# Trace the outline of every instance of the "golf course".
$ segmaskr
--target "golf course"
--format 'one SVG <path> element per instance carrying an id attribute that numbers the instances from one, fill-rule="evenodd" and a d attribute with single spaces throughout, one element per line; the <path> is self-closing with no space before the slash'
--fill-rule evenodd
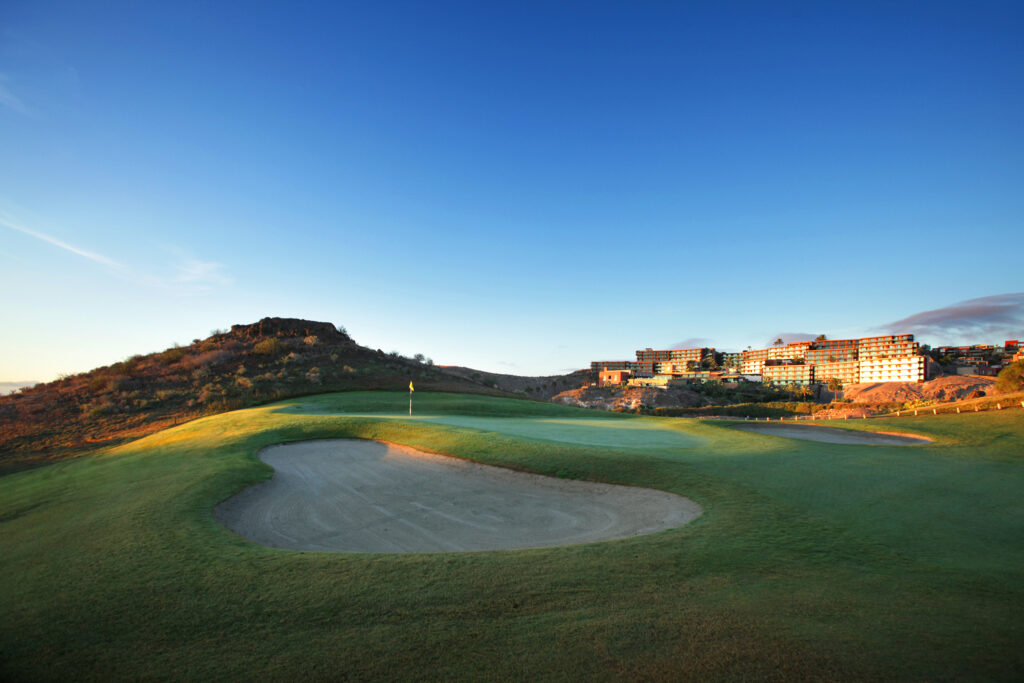
<path id="1" fill-rule="evenodd" d="M 7 680 L 108 679 L 637 679 L 1020 680 L 1024 669 L 1024 410 L 832 422 L 847 433 L 889 432 L 886 438 L 812 440 L 798 437 L 803 424 L 778 433 L 738 429 L 729 421 L 633 416 L 492 396 L 417 392 L 411 417 L 406 393 L 357 391 L 298 398 L 196 419 L 134 441 L 0 477 L 0 678 Z M 258 542 L 232 531 L 232 521 L 245 527 L 243 502 L 310 464 L 312 488 L 289 494 L 287 512 L 298 519 L 315 483 L 337 481 L 375 505 L 374 536 L 398 506 L 416 504 L 462 525 L 501 518 L 513 549 L 477 550 L 468 541 L 426 553 L 395 539 L 392 553 L 358 545 L 353 553 L 318 550 L 330 528 L 295 541 Z M 508 511 L 480 507 L 499 493 L 447 478 L 446 471 L 473 466 L 503 467 L 485 486 L 507 481 Z M 558 517 L 569 527 L 605 523 L 613 540 L 559 541 L 561 532 L 531 544 L 531 524 L 540 539 Z M 621 512 L 655 501 L 666 504 L 626 529 L 618 512 L 593 512 L 587 496 L 638 495 L 605 504 Z M 408 471 L 419 466 L 434 486 L 409 480 L 373 500 L 363 485 Z M 540 500 L 568 507 L 548 520 Z M 526 478 L 534 477 L 553 494 L 542 500 Z M 356 486 L 340 479 L 355 467 L 365 468 Z M 446 527 L 424 523 L 443 548 Z M 321 507 L 317 525 L 331 525 L 329 507 Z M 360 513 L 355 506 L 337 514 L 349 520 Z M 339 505 L 352 497 L 333 490 Z"/>

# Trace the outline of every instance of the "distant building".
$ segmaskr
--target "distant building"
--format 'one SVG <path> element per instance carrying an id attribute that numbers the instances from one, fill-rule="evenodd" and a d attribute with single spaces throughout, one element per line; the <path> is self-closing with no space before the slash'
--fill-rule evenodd
<path id="1" fill-rule="evenodd" d="M 720 357 L 722 368 L 748 376 L 759 376 L 764 382 L 805 385 L 828 382 L 833 379 L 844 385 L 862 382 L 897 381 L 924 382 L 926 362 L 912 334 L 901 334 L 850 339 L 803 341 L 761 349 L 748 349 L 742 352 L 717 354 L 713 348 L 656 350 L 651 348 L 636 351 L 637 361 L 604 361 L 591 363 L 594 375 L 604 370 L 632 370 L 635 376 L 639 373 L 672 377 L 685 384 L 712 380 L 721 381 L 721 373 L 706 374 L 711 361 Z M 992 346 L 981 345 L 972 347 L 940 347 L 939 351 L 951 349 L 962 350 L 964 358 L 979 359 L 978 366 L 996 349 Z M 1019 342 L 1008 341 L 1004 348 L 1012 346 L 1019 351 Z"/>
<path id="2" fill-rule="evenodd" d="M 599 372 L 598 381 L 598 386 L 620 385 L 628 380 L 632 374 L 632 370 L 603 370 Z"/>

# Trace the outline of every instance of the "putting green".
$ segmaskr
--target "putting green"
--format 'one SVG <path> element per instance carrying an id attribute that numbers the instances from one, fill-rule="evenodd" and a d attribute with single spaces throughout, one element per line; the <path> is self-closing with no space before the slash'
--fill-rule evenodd
<path id="1" fill-rule="evenodd" d="M 709 439 L 686 433 L 673 428 L 664 422 L 659 423 L 643 419 L 621 420 L 574 418 L 513 417 L 507 418 L 448 415 L 414 415 L 367 413 L 345 413 L 344 417 L 361 417 L 377 419 L 401 419 L 440 424 L 508 435 L 535 441 L 552 442 L 608 448 L 619 448 L 645 450 L 672 450 L 683 449 L 709 443 Z"/>

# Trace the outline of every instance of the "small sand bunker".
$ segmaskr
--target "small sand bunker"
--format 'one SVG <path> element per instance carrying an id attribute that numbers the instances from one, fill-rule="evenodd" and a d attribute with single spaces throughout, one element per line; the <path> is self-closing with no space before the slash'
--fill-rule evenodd
<path id="1" fill-rule="evenodd" d="M 878 432 L 865 432 L 811 425 L 761 423 L 734 425 L 732 428 L 790 438 L 840 444 L 903 446 L 931 443 L 930 439 L 913 435 Z"/>
<path id="2" fill-rule="evenodd" d="M 665 491 L 561 479 L 525 473 L 420 452 L 404 446 L 364 440 L 339 439 L 295 443 L 265 448 L 258 457 L 276 470 L 272 480 L 252 486 L 217 506 L 214 516 L 230 530 L 261 545 L 298 550 L 380 553 L 445 552 L 547 547 L 625 538 L 680 526 L 698 517 L 703 510 L 694 501 Z"/>

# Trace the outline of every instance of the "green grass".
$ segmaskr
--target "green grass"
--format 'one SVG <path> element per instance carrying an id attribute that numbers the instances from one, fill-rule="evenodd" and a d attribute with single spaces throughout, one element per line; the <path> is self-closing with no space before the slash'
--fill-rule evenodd
<path id="1" fill-rule="evenodd" d="M 1024 673 L 1024 496 L 1024 424 L 1012 411 L 931 418 L 831 422 L 831 426 L 923 433 L 936 439 L 934 446 L 882 447 L 825 444 L 740 432 L 712 422 L 606 414 L 526 401 L 417 392 L 415 420 L 403 419 L 407 394 L 352 393 L 313 397 L 206 418 L 107 451 L 0 478 L 0 677 L 7 679 L 108 678 L 532 678 L 1019 679 Z M 704 516 L 680 529 L 628 540 L 543 550 L 389 556 L 291 552 L 258 547 L 224 530 L 210 516 L 216 502 L 272 472 L 254 454 L 268 443 L 340 436 L 375 438 L 536 472 L 660 488 L 689 496 L 705 507 Z"/>

